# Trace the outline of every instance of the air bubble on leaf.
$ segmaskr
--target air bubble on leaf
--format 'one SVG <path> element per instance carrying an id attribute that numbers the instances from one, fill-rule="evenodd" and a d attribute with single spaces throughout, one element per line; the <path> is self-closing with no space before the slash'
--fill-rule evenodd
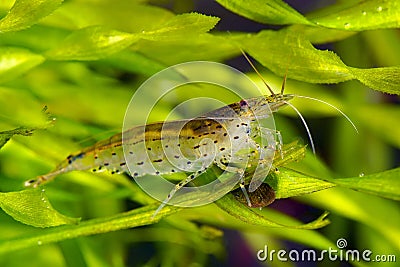
<path id="1" fill-rule="evenodd" d="M 362 171 L 359 175 L 359 177 L 363 177 L 365 175 Z"/>
<path id="2" fill-rule="evenodd" d="M 378 6 L 376 10 L 379 12 L 381 12 L 383 10 L 382 6 L 379 6 L 379 8 Z"/>
<path id="3" fill-rule="evenodd" d="M 42 245 L 42 241 L 40 240 L 38 240 L 37 243 L 39 246 Z"/>
<path id="4" fill-rule="evenodd" d="M 345 29 L 349 29 L 351 26 L 351 24 L 349 23 L 345 23 L 344 26 Z"/>
<path id="5" fill-rule="evenodd" d="M 367 14 L 367 12 L 365 11 L 363 11 L 361 12 L 363 16 L 366 16 Z"/>

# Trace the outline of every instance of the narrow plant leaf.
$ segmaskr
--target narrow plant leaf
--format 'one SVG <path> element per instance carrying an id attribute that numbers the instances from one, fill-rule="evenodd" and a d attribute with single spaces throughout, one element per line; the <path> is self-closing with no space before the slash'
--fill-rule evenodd
<path id="1" fill-rule="evenodd" d="M 51 205 L 44 191 L 40 189 L 30 189 L 14 192 L 0 193 L 0 206 L 4 211 L 16 220 L 29 225 L 37 227 L 48 227 L 66 224 L 73 224 L 78 223 L 79 219 L 67 217 L 56 211 Z"/>
<path id="2" fill-rule="evenodd" d="M 341 7 L 333 5 L 328 7 L 323 10 L 327 15 L 311 19 L 314 23 L 320 26 L 331 28 L 355 31 L 390 28 L 398 28 L 400 25 L 400 2 L 396 0 L 371 0 L 369 1 L 355 1 L 353 5 L 347 7 L 348 3 L 344 2 L 340 5 L 347 5 L 341 9 L 343 10 L 336 10 Z"/>
<path id="3" fill-rule="evenodd" d="M 0 83 L 11 80 L 15 78 L 36 66 L 42 63 L 45 59 L 43 56 L 36 54 L 24 49 L 13 47 L 0 47 Z"/>
<path id="4" fill-rule="evenodd" d="M 95 60 L 107 57 L 124 49 L 140 38 L 138 35 L 126 33 L 114 30 L 109 30 L 101 26 L 93 26 L 78 30 L 69 35 L 61 45 L 47 52 L 46 56 L 51 59 L 56 60 Z"/>
<path id="5" fill-rule="evenodd" d="M 289 24 L 312 24 L 303 16 L 284 2 L 279 0 L 266 0 L 262 1 L 258 0 L 217 0 L 218 3 L 222 5 L 226 8 L 240 15 L 255 21 L 268 24 L 276 24 L 280 25 Z"/>
<path id="6" fill-rule="evenodd" d="M 122 213 L 112 216 L 84 221 L 76 225 L 66 225 L 55 228 L 44 229 L 31 235 L 25 235 L 22 237 L 16 237 L 15 239 L 1 240 L 0 243 L 0 254 L 25 248 L 37 246 L 38 244 L 42 244 L 42 245 L 83 236 L 87 236 L 97 234 L 104 233 L 146 225 L 154 223 L 164 217 L 173 214 L 182 208 L 171 206 L 165 206 L 153 219 L 153 215 L 159 203 L 149 205 L 127 212 Z"/>
<path id="7" fill-rule="evenodd" d="M 247 207 L 247 206 L 237 201 L 235 197 L 231 194 L 227 194 L 222 198 L 216 201 L 215 204 L 223 210 L 234 217 L 242 221 L 255 225 L 259 225 L 269 227 L 279 227 L 301 229 L 317 229 L 326 226 L 331 222 L 326 218 L 328 213 L 322 214 L 319 218 L 312 222 L 306 224 L 294 225 L 286 225 L 272 221 L 260 214 Z"/>
<path id="8" fill-rule="evenodd" d="M 225 0 L 216 0 L 222 5 L 228 9 L 240 15 L 261 23 L 282 25 L 291 24 L 303 24 L 342 30 L 359 31 L 375 29 L 396 28 L 400 26 L 400 3 L 396 0 L 361 1 L 361 2 L 355 1 L 352 6 L 345 2 L 335 5 L 331 5 L 323 9 L 312 14 L 307 18 L 292 8 L 284 2 L 279 0 L 253 0 L 249 1 L 241 0 L 235 0 L 231 1 Z"/>
<path id="9" fill-rule="evenodd" d="M 164 24 L 159 25 L 155 30 L 142 32 L 142 38 L 152 40 L 165 40 L 165 38 L 172 39 L 178 39 L 187 38 L 187 35 L 195 35 L 207 32 L 213 28 L 219 22 L 219 18 L 211 16 L 208 16 L 197 13 L 189 13 L 175 16 L 169 20 Z"/>
<path id="10" fill-rule="evenodd" d="M 95 60 L 105 58 L 118 52 L 128 47 L 140 39 L 157 40 L 166 40 L 187 38 L 188 34 L 194 35 L 205 32 L 213 28 L 219 19 L 215 17 L 208 16 L 195 13 L 177 15 L 163 24 L 158 26 L 156 30 L 143 31 L 139 34 L 133 34 L 107 29 L 101 26 L 91 26 L 76 31 L 69 35 L 61 45 L 51 50 L 46 53 L 47 57 L 54 60 Z"/>
<path id="11" fill-rule="evenodd" d="M 0 33 L 3 32 L 16 31 L 24 29 L 32 25 L 37 23 L 41 19 L 49 15 L 60 6 L 63 0 L 16 0 L 13 6 L 8 13 L 4 18 L 0 20 Z"/>
<path id="12" fill-rule="evenodd" d="M 314 178 L 300 173 L 283 167 L 278 171 L 271 174 L 272 178 L 269 183 L 275 191 L 276 199 L 286 198 L 308 194 L 315 192 L 333 187 L 335 187 L 335 184 Z"/>
<path id="13" fill-rule="evenodd" d="M 378 173 L 362 176 L 349 178 L 331 179 L 331 181 L 340 186 L 375 195 L 386 198 L 395 200 L 400 201 L 400 194 L 399 190 L 400 186 L 400 168 L 394 169 Z"/>
<path id="14" fill-rule="evenodd" d="M 279 74 L 283 74 L 287 72 L 288 77 L 295 79 L 313 83 L 335 83 L 353 79 L 354 77 L 347 67 L 336 54 L 330 51 L 324 51 L 314 48 L 310 42 L 304 38 L 300 32 L 295 31 L 295 27 L 278 31 L 265 30 L 252 37 L 245 39 L 242 43 L 246 51 L 262 64 L 270 69 L 274 72 Z"/>
<path id="15" fill-rule="evenodd" d="M 61 26 L 63 28 L 72 29 L 83 28 L 95 25 L 106 25 L 110 28 L 120 31 L 132 33 L 135 33 L 150 29 L 155 25 L 158 25 L 175 16 L 172 12 L 166 9 L 152 5 L 141 4 L 140 1 L 115 1 L 111 4 L 107 1 L 98 1 L 94 2 L 90 1 L 66 1 L 57 11 L 53 16 L 46 18 L 46 23 L 53 25 Z"/>
<path id="16" fill-rule="evenodd" d="M 263 31 L 256 35 L 248 38 L 244 38 L 240 44 L 251 55 L 261 63 L 276 73 L 283 76 L 286 72 L 288 77 L 295 79 L 312 83 L 336 83 L 356 79 L 375 90 L 396 94 L 400 94 L 400 89 L 397 84 L 400 84 L 400 67 L 396 66 L 392 67 L 365 69 L 359 69 L 346 66 L 336 54 L 331 51 L 326 50 L 324 51 L 316 49 L 309 41 L 305 39 L 301 31 L 295 31 L 296 27 L 290 27 L 290 28 L 278 31 Z"/>
<path id="17" fill-rule="evenodd" d="M 382 92 L 394 94 L 400 94 L 400 90 L 399 86 L 400 80 L 400 66 L 394 66 L 392 67 L 377 68 L 365 69 L 349 68 L 357 79 L 364 84 L 369 87 L 378 90 Z"/>
<path id="18" fill-rule="evenodd" d="M 284 198 L 303 195 L 333 187 L 336 185 L 342 187 L 370 194 L 377 195 L 381 197 L 396 200 L 400 200 L 400 193 L 398 189 L 400 186 L 400 168 L 398 168 L 374 174 L 358 177 L 340 178 L 318 177 L 313 177 L 282 167 L 279 171 L 272 174 L 274 178 L 269 184 L 275 189 L 276 198 Z"/>

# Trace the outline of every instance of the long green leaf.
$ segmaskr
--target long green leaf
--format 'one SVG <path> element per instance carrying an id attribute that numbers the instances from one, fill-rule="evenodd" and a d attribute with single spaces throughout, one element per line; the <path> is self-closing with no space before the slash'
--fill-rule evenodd
<path id="1" fill-rule="evenodd" d="M 146 225 L 157 222 L 161 218 L 174 213 L 180 209 L 173 206 L 167 206 L 160 211 L 154 218 L 152 217 L 159 204 L 155 203 L 138 209 L 108 217 L 94 219 L 82 222 L 77 225 L 69 225 L 48 229 L 44 229 L 40 232 L 22 237 L 18 237 L 14 239 L 0 241 L 0 254 L 34 246 L 47 244 L 78 237 L 110 232 L 125 229 Z"/>
<path id="2" fill-rule="evenodd" d="M 299 13 L 284 2 L 279 0 L 269 0 L 265 1 L 255 0 L 218 0 L 216 1 L 226 8 L 230 10 L 243 16 L 258 22 L 269 24 L 276 24 L 280 25 L 287 24 L 313 24 L 304 17 Z"/>
<path id="3" fill-rule="evenodd" d="M 145 39 L 154 41 L 159 40 L 163 40 L 186 39 L 189 34 L 195 36 L 201 33 L 206 32 L 213 28 L 219 19 L 215 17 L 207 16 L 195 13 L 185 14 L 176 16 L 161 25 L 156 29 L 133 34 L 109 29 L 102 26 L 91 26 L 75 31 L 65 39 L 62 44 L 46 53 L 47 57 L 54 60 L 95 60 L 107 57 L 123 50 L 131 45 L 140 39 Z"/>
<path id="4" fill-rule="evenodd" d="M 101 26 L 93 26 L 78 30 L 69 35 L 63 43 L 57 47 L 47 52 L 46 54 L 49 59 L 58 60 L 94 60 L 101 59 L 120 51 L 129 46 L 139 38 L 139 36 L 114 30 L 109 30 Z"/>
<path id="5" fill-rule="evenodd" d="M 37 23 L 41 19 L 49 15 L 60 6 L 63 0 L 16 0 L 13 6 L 9 12 L 4 18 L 0 20 L 0 33 L 3 32 L 16 31 L 24 29 L 32 25 Z"/>
<path id="6" fill-rule="evenodd" d="M 240 45 L 262 64 L 270 69 L 274 72 L 283 76 L 286 72 L 288 77 L 299 80 L 314 83 L 336 83 L 356 79 L 370 87 L 378 91 L 396 94 L 400 94 L 400 89 L 398 85 L 400 82 L 400 66 L 369 69 L 359 69 L 346 66 L 336 54 L 330 51 L 324 51 L 314 48 L 310 42 L 305 39 L 301 31 L 295 31 L 296 27 L 290 27 L 290 28 L 278 31 L 263 31 L 252 37 L 244 38 Z"/>
<path id="7" fill-rule="evenodd" d="M 303 195 L 329 188 L 336 185 L 342 187 L 347 188 L 366 193 L 380 196 L 381 197 L 396 200 L 400 200 L 400 191 L 398 190 L 400 187 L 400 168 L 363 176 L 343 178 L 315 177 L 282 167 L 279 171 L 280 172 L 272 174 L 278 182 L 272 182 L 271 187 L 276 188 L 276 198 L 283 198 Z"/>
<path id="8" fill-rule="evenodd" d="M 29 189 L 31 190 L 26 190 L 14 192 L 0 193 L 0 205 L 2 209 L 16 220 L 26 224 L 38 227 L 46 227 L 57 226 L 65 224 L 72 224 L 76 223 L 80 220 L 62 215 L 53 208 L 43 190 L 39 189 Z"/>
<path id="9" fill-rule="evenodd" d="M 400 191 L 399 193 L 400 186 L 400 167 L 398 168 L 378 173 L 358 177 L 335 179 L 331 179 L 331 181 L 340 186 L 371 194 L 386 198 L 395 200 L 400 201 Z"/>
<path id="10" fill-rule="evenodd" d="M 144 39 L 155 40 L 165 40 L 166 37 L 168 40 L 175 39 L 185 39 L 189 35 L 195 35 L 207 32 L 213 28 L 219 22 L 219 18 L 211 16 L 208 16 L 197 13 L 190 13 L 188 14 L 184 14 L 178 15 L 172 18 L 165 23 L 159 26 L 153 30 L 142 32 L 144 33 L 140 36 Z"/>
<path id="11" fill-rule="evenodd" d="M 312 14 L 308 19 L 299 13 L 284 2 L 280 0 L 252 0 L 248 1 L 244 0 L 216 0 L 222 5 L 228 9 L 240 15 L 261 23 L 282 25 L 291 24 L 301 24 L 343 30 L 359 31 L 375 29 L 396 28 L 400 26 L 400 3 L 396 0 L 372 0 L 359 2 L 357 1 L 350 5 L 346 2 L 341 3 L 337 5 L 331 5 L 319 11 Z"/>
<path id="12" fill-rule="evenodd" d="M 360 31 L 376 29 L 397 28 L 400 26 L 400 2 L 396 0 L 370 0 L 360 2 L 356 1 L 353 5 L 349 6 L 344 2 L 339 6 L 332 5 L 323 10 L 327 15 L 313 18 L 312 21 L 317 25 L 329 28 L 342 29 L 354 31 Z"/>
<path id="13" fill-rule="evenodd" d="M 292 225 L 286 225 L 279 223 L 275 222 L 256 212 L 236 200 L 236 198 L 232 194 L 228 194 L 215 202 L 216 205 L 226 212 L 234 217 L 250 224 L 263 226 L 270 227 L 280 227 L 298 229 L 314 229 L 321 228 L 329 224 L 330 222 L 327 218 L 328 213 L 324 213 L 318 218 L 314 221 L 306 224 Z"/>

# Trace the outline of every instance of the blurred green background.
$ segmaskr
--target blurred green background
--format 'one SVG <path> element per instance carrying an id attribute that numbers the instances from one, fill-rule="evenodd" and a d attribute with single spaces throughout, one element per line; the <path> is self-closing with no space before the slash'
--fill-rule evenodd
<path id="1" fill-rule="evenodd" d="M 317 157 L 308 151 L 305 158 L 289 167 L 315 176 L 335 178 L 364 176 L 400 167 L 400 109 L 399 105 L 400 63 L 400 4 L 396 1 L 315 1 L 288 1 L 292 8 L 279 1 L 165 1 L 125 0 L 15 1 L 0 2 L 0 122 L 0 132 L 24 127 L 36 129 L 31 136 L 16 135 L 0 149 L 0 192 L 22 191 L 24 181 L 49 171 L 69 154 L 121 131 L 125 110 L 136 89 L 150 76 L 173 64 L 196 60 L 208 60 L 226 63 L 246 73 L 262 88 L 263 84 L 240 53 L 239 46 L 249 54 L 267 82 L 278 92 L 285 73 L 288 77 L 285 92 L 319 98 L 340 108 L 353 120 L 359 131 L 358 135 L 348 122 L 334 110 L 325 105 L 298 98 L 292 102 L 307 119 L 316 145 Z M 181 210 L 156 224 L 70 239 L 67 228 L 59 227 L 44 229 L 22 224 L 4 212 L 0 211 L 0 266 L 175 266 L 392 266 L 397 263 L 326 261 L 321 262 L 259 261 L 256 253 L 267 244 L 269 250 L 335 249 L 338 238 L 346 238 L 348 249 L 371 250 L 374 255 L 395 255 L 400 261 L 400 208 L 396 201 L 343 188 L 334 188 L 304 196 L 279 200 L 258 213 L 279 222 L 312 221 L 327 210 L 332 224 L 317 230 L 301 230 L 251 225 L 229 215 L 214 204 Z M 128 176 L 105 173 L 74 172 L 61 176 L 44 187 L 48 198 L 55 210 L 67 216 L 86 220 L 111 216 L 143 206 L 151 201 Z M 285 108 L 275 118 L 276 126 L 282 132 L 284 144 L 301 138 L 305 144 L 309 141 L 300 120 L 292 110 Z M 188 97 L 204 95 L 230 103 L 238 100 L 222 91 L 209 88 L 200 93 L 194 88 L 170 102 L 161 103 L 154 113 L 154 120 L 164 119 L 175 106 Z M 57 243 L 45 244 L 34 240 L 61 232 Z M 41 111 L 46 106 L 53 122 L 49 125 L 47 114 Z M 137 116 L 144 116 L 143 111 L 137 110 Z M 194 102 L 192 110 L 199 110 Z"/>

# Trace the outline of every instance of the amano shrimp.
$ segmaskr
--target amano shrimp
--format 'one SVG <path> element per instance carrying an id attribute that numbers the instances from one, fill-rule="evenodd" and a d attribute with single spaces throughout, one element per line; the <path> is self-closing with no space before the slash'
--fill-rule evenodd
<path id="1" fill-rule="evenodd" d="M 181 120 L 153 123 L 141 126 L 137 126 L 99 142 L 78 152 L 71 154 L 52 171 L 25 182 L 25 186 L 36 187 L 54 179 L 57 175 L 77 170 L 91 170 L 95 172 L 109 170 L 113 173 L 128 172 L 127 160 L 135 165 L 134 171 L 130 170 L 132 177 L 141 177 L 148 174 L 153 175 L 162 175 L 180 172 L 190 173 L 187 178 L 178 183 L 171 191 L 159 207 L 155 214 L 168 203 L 176 192 L 206 171 L 213 164 L 225 171 L 240 174 L 240 186 L 246 198 L 249 207 L 251 204 L 244 186 L 244 180 L 243 175 L 247 167 L 260 166 L 255 173 L 257 183 L 256 187 L 261 184 L 270 169 L 265 167 L 273 160 L 276 150 L 283 145 L 278 131 L 260 127 L 257 120 L 271 116 L 293 98 L 293 95 L 274 94 L 270 96 L 261 96 L 243 100 L 220 108 L 190 120 Z M 276 141 L 275 134 L 280 141 Z M 124 155 L 124 148 L 128 150 Z"/>
<path id="2" fill-rule="evenodd" d="M 259 75 L 271 94 L 242 100 L 215 110 L 193 119 L 161 122 L 137 126 L 99 142 L 69 156 L 52 171 L 25 182 L 25 186 L 36 187 L 53 179 L 58 175 L 77 170 L 91 170 L 95 172 L 109 170 L 113 173 L 128 172 L 135 178 L 150 175 L 161 176 L 180 172 L 189 173 L 187 177 L 174 186 L 155 212 L 154 216 L 173 198 L 174 194 L 206 171 L 214 164 L 222 170 L 240 176 L 239 184 L 248 206 L 252 206 L 245 187 L 244 175 L 247 168 L 255 168 L 252 179 L 248 187 L 250 192 L 254 192 L 261 185 L 268 174 L 275 155 L 279 153 L 283 158 L 282 147 L 283 143 L 279 131 L 260 126 L 259 120 L 270 117 L 281 108 L 288 105 L 298 113 L 307 131 L 313 152 L 315 151 L 310 131 L 304 119 L 300 113 L 289 101 L 296 97 L 305 98 L 325 103 L 339 112 L 350 122 L 356 131 L 356 127 L 344 113 L 334 106 L 321 100 L 309 97 L 290 94 L 283 94 L 286 78 L 284 80 L 280 93 L 275 93 Z M 251 61 L 249 62 L 258 74 Z"/>

